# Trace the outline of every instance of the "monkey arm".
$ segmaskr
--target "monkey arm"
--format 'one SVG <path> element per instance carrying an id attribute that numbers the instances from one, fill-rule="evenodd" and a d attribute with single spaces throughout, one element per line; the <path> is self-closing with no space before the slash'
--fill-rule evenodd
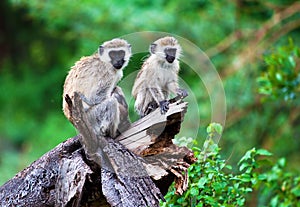
<path id="1" fill-rule="evenodd" d="M 178 83 L 179 82 L 175 79 L 173 80 L 169 80 L 171 81 L 167 82 L 167 90 L 173 94 L 176 95 L 178 95 L 178 93 L 177 93 L 179 88 Z"/>
<path id="2" fill-rule="evenodd" d="M 167 100 L 166 101 L 168 94 L 169 93 L 162 91 L 162 87 L 157 84 L 154 84 L 149 86 L 145 85 L 138 90 L 139 91 L 135 90 L 134 94 L 136 94 L 135 108 L 138 113 L 141 117 L 143 117 L 158 107 L 162 108 L 161 109 L 161 113 L 163 114 L 167 112 L 169 107 L 168 106 L 169 104 Z"/>
<path id="3" fill-rule="evenodd" d="M 178 83 L 178 81 L 177 80 L 173 80 L 173 81 L 168 82 L 167 87 L 171 93 L 175 94 L 181 97 L 182 98 L 184 98 L 188 96 L 188 94 L 187 90 L 179 88 Z"/>
<path id="4" fill-rule="evenodd" d="M 161 110 L 161 114 L 164 114 L 168 111 L 169 107 L 169 103 L 166 99 L 168 94 L 165 95 L 163 92 L 161 87 L 159 87 L 156 83 L 156 87 L 150 87 L 149 90 L 154 100 L 159 106 Z M 147 109 L 148 107 L 150 103 L 147 103 Z"/>
<path id="5" fill-rule="evenodd" d="M 152 96 L 153 100 L 158 104 L 162 101 L 167 99 L 167 98 L 164 94 L 161 87 L 157 84 L 155 85 L 153 86 L 155 87 L 151 87 L 147 88 Z"/>
<path id="6" fill-rule="evenodd" d="M 95 105 L 97 103 L 90 101 L 92 100 L 89 100 L 86 96 L 81 93 L 78 92 L 78 94 L 81 100 L 86 104 L 91 107 Z"/>

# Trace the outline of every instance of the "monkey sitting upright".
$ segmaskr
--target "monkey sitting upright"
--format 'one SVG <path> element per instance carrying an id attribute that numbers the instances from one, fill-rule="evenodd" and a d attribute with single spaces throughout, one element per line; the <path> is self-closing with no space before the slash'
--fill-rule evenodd
<path id="1" fill-rule="evenodd" d="M 175 38 L 167 36 L 168 37 L 161 38 L 152 43 L 149 48 L 151 55 L 144 63 L 136 78 L 132 91 L 132 94 L 136 100 L 135 103 L 135 108 L 139 115 L 143 117 L 159 106 L 162 114 L 166 112 L 169 104 L 167 100 L 166 100 L 171 93 L 179 95 L 183 97 L 187 96 L 187 91 L 183 89 L 179 89 L 178 84 L 178 73 L 180 68 L 178 59 L 179 59 L 181 52 L 181 48 L 179 44 Z"/>
<path id="2" fill-rule="evenodd" d="M 125 40 L 119 39 L 113 39 L 102 44 L 99 48 L 97 53 L 87 57 L 83 57 L 78 61 L 75 64 L 71 69 L 65 81 L 64 87 L 63 98 L 67 95 L 73 100 L 74 91 L 80 94 L 83 101 L 83 105 L 87 113 L 90 113 L 97 108 L 97 112 L 102 118 L 98 120 L 90 120 L 96 131 L 97 135 L 109 136 L 113 138 L 117 135 L 117 129 L 122 130 L 129 126 L 127 106 L 122 90 L 117 85 L 118 81 L 123 77 L 123 68 L 126 67 L 131 56 L 131 47 Z M 66 117 L 73 123 L 72 114 L 65 100 L 63 102 L 63 111 Z"/>

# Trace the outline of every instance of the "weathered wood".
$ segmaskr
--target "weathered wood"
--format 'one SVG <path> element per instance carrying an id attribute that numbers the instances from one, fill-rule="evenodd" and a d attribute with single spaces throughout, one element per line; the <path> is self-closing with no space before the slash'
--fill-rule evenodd
<path id="1" fill-rule="evenodd" d="M 55 197 L 56 187 L 55 185 L 58 178 L 60 166 L 59 167 L 60 160 L 64 157 L 68 157 L 81 148 L 79 140 L 77 136 L 62 143 L 33 163 L 27 168 L 20 172 L 13 178 L 3 185 L 0 189 L 0 206 L 39 206 L 55 206 Z"/>
<path id="2" fill-rule="evenodd" d="M 145 169 L 144 165 L 145 161 L 132 152 L 119 142 L 111 138 L 102 136 L 96 133 L 93 124 L 89 121 L 98 119 L 98 112 L 89 115 L 85 112 L 80 95 L 75 92 L 73 103 L 66 96 L 69 107 L 72 112 L 73 123 L 80 133 L 82 135 L 80 141 L 89 160 L 95 162 L 101 169 L 101 175 L 102 191 L 108 202 L 111 206 L 118 207 L 127 207 L 144 206 L 159 207 L 159 200 L 164 197 L 153 182 Z M 76 186 L 67 186 L 66 190 L 68 190 Z"/>
<path id="3" fill-rule="evenodd" d="M 87 159 L 84 151 L 79 141 L 80 135 L 62 143 L 33 163 L 27 168 L 17 174 L 16 176 L 0 187 L 0 206 L 101 206 L 109 206 L 103 194 L 101 186 L 106 183 L 101 183 L 101 169 L 95 163 L 91 162 Z M 166 119 L 155 121 L 156 118 L 149 115 L 155 115 L 155 111 L 137 122 L 132 124 L 130 128 L 117 139 L 126 146 L 130 146 L 132 150 L 144 156 L 146 163 L 145 165 L 147 172 L 164 195 L 173 179 L 177 180 L 178 193 L 184 190 L 186 183 L 185 176 L 180 172 L 184 172 L 190 163 L 194 162 L 194 158 L 192 152 L 186 148 L 180 148 L 172 144 L 175 133 L 179 131 L 184 112 L 186 108 L 186 103 L 178 103 L 170 106 L 169 114 L 166 114 Z M 147 147 L 142 147 L 138 144 L 132 144 L 134 135 L 138 141 Z M 66 191 L 66 187 L 70 187 L 70 191 Z M 107 175 L 103 171 L 102 175 Z M 127 133 L 128 137 L 123 135 Z M 161 134 L 157 133 L 162 130 Z M 165 126 L 164 130 L 161 126 Z M 180 110 L 174 108 L 181 108 Z"/>

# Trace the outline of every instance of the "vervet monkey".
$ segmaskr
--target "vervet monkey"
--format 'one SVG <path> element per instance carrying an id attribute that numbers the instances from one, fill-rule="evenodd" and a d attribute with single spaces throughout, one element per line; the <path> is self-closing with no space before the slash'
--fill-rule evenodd
<path id="1" fill-rule="evenodd" d="M 149 48 L 150 52 L 150 56 L 144 63 L 136 78 L 132 91 L 132 95 L 134 96 L 135 100 L 135 108 L 139 115 L 142 117 L 146 115 L 159 106 L 163 115 L 168 109 L 169 102 L 165 99 L 167 99 L 171 93 L 179 95 L 183 97 L 187 96 L 187 92 L 183 89 L 179 89 L 178 84 L 178 73 L 180 68 L 178 60 L 181 54 L 181 48 L 177 40 L 173 37 L 168 36 L 159 39 L 152 43 Z"/>
<path id="2" fill-rule="evenodd" d="M 124 128 L 124 125 L 128 126 L 128 116 L 127 105 L 122 90 L 117 85 L 118 81 L 123 77 L 123 68 L 126 67 L 131 56 L 131 46 L 125 40 L 119 39 L 113 39 L 113 40 L 105 42 L 99 47 L 98 52 L 90 56 L 83 57 L 78 61 L 75 64 L 71 69 L 65 81 L 64 87 L 63 98 L 67 95 L 73 100 L 73 96 L 74 92 L 78 92 L 80 94 L 83 101 L 84 107 L 88 113 L 95 110 L 97 107 L 97 112 L 102 118 L 98 120 L 90 120 L 95 127 L 96 133 L 97 134 L 113 137 L 115 137 L 118 128 Z M 65 100 L 63 102 L 63 111 L 66 117 L 73 123 L 72 114 Z"/>

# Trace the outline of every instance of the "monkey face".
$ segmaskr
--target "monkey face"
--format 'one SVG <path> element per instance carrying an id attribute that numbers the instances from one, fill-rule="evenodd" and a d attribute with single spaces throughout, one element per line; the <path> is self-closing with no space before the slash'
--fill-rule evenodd
<path id="1" fill-rule="evenodd" d="M 105 42 L 100 46 L 98 51 L 100 58 L 101 61 L 106 62 L 112 65 L 114 69 L 118 70 L 123 68 L 127 66 L 128 63 L 131 56 L 131 45 L 126 42 L 125 40 L 121 39 L 113 39 L 113 40 Z"/>
<path id="2" fill-rule="evenodd" d="M 111 63 L 115 69 L 121 69 L 125 62 L 124 58 L 125 56 L 125 51 L 123 50 L 111 50 L 108 54 L 111 60 Z"/>
<path id="3" fill-rule="evenodd" d="M 165 47 L 164 52 L 166 56 L 166 60 L 170 63 L 173 63 L 174 59 L 175 61 L 176 55 L 176 50 L 178 49 L 174 48 L 166 48 Z"/>
<path id="4" fill-rule="evenodd" d="M 150 53 L 153 54 L 154 54 L 162 60 L 164 60 L 171 64 L 173 63 L 175 59 L 179 59 L 181 51 L 181 48 L 177 41 L 174 37 L 165 37 L 157 40 L 153 43 L 150 46 Z"/>

